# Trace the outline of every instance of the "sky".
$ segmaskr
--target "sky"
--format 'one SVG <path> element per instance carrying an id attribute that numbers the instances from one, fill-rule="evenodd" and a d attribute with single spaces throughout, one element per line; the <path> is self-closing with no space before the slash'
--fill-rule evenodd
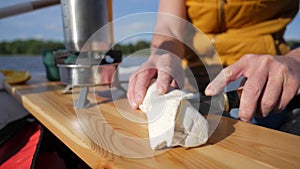
<path id="1" fill-rule="evenodd" d="M 61 12 L 60 5 L 49 7 L 18 15 L 2 19 L 0 19 L 0 41 L 4 40 L 8 41 L 16 39 L 23 39 L 32 38 L 63 41 L 63 34 Z M 116 19 L 127 16 L 132 14 L 146 12 L 157 12 L 158 0 L 113 0 L 113 15 L 114 19 Z M 117 32 L 115 29 L 115 35 L 126 29 L 133 31 L 131 32 L 142 30 L 140 29 L 145 28 L 151 26 L 156 21 L 151 18 L 148 24 L 144 21 L 139 23 L 138 21 L 129 17 L 128 20 L 127 25 L 118 26 Z M 285 38 L 289 40 L 300 40 L 300 14 L 298 14 L 292 23 L 288 26 L 285 34 Z M 12 5 L 30 1 L 31 0 L 0 0 L 0 8 Z"/>
<path id="2" fill-rule="evenodd" d="M 60 5 L 57 5 L 45 8 L 44 8 L 30 12 L 1 19 L 0 20 L 0 41 L 5 40 L 23 39 L 30 38 L 44 39 L 55 40 L 63 41 L 63 28 L 62 23 L 61 10 Z M 156 12 L 158 5 L 158 0 L 113 0 L 113 18 L 116 19 L 127 16 L 133 14 L 145 12 Z M 0 0 L 0 8 L 21 3 L 28 2 L 31 0 Z M 141 29 L 141 26 L 147 26 L 145 25 L 139 25 L 136 23 L 130 23 L 132 24 L 125 26 L 129 29 L 135 28 L 137 29 Z M 131 22 L 135 22 L 132 19 Z"/>

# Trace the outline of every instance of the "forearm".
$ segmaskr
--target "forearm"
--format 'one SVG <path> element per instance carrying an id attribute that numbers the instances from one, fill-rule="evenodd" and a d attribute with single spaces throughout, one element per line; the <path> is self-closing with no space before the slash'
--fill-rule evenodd
<path id="1" fill-rule="evenodd" d="M 300 63 L 300 47 L 297 48 L 291 51 L 287 54 L 285 55 L 288 57 L 293 58 L 296 62 Z"/>
<path id="2" fill-rule="evenodd" d="M 163 51 L 171 52 L 173 54 L 181 58 L 183 58 L 185 51 L 184 52 L 184 47 L 183 43 L 175 38 L 170 37 L 161 35 L 154 35 L 152 40 L 151 45 L 152 50 L 151 51 L 151 55 L 164 53 Z M 159 48 L 159 52 L 158 50 Z"/>
<path id="3" fill-rule="evenodd" d="M 159 6 L 158 12 L 157 22 L 151 44 L 151 46 L 154 50 L 150 51 L 153 52 L 150 54 L 155 54 L 157 51 L 157 49 L 161 49 L 172 53 L 182 58 L 184 54 L 184 46 L 182 41 L 185 27 L 186 12 L 185 5 L 185 1 L 183 0 L 174 0 L 171 2 L 168 0 L 161 0 Z"/>

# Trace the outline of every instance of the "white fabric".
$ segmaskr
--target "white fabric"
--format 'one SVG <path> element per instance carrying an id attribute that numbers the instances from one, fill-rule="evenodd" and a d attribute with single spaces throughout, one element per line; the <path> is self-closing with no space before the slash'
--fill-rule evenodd
<path id="1" fill-rule="evenodd" d="M 208 138 L 208 123 L 206 119 L 185 99 L 191 95 L 179 90 L 173 90 L 164 95 L 158 95 L 156 89 L 156 83 L 154 83 L 149 87 L 143 102 L 139 107 L 142 111 L 146 113 L 148 121 L 148 125 L 150 144 L 152 149 L 161 149 L 161 148 L 177 146 L 179 145 L 185 147 L 193 147 L 201 145 L 206 143 Z"/>

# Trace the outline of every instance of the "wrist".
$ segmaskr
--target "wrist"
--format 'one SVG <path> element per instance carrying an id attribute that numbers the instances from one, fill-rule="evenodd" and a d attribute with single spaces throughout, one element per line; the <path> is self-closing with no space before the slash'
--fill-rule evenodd
<path id="1" fill-rule="evenodd" d="M 182 59 L 185 53 L 184 46 L 181 41 L 178 40 L 173 38 L 161 35 L 155 35 L 152 40 L 151 45 L 151 55 L 160 54 L 170 53 L 179 57 Z"/>

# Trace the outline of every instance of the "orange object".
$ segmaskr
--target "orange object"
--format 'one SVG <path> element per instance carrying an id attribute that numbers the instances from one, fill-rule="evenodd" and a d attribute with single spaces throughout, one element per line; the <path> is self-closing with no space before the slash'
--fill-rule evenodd
<path id="1" fill-rule="evenodd" d="M 30 73 L 28 71 L 16 70 L 0 70 L 0 71 L 4 76 L 4 82 L 11 84 L 17 84 L 24 83 L 30 79 L 31 77 Z"/>
<path id="2" fill-rule="evenodd" d="M 218 53 L 222 64 L 227 66 L 232 64 L 245 54 L 249 53 L 256 54 L 270 54 L 274 55 L 279 54 L 284 54 L 288 52 L 289 48 L 285 43 L 283 39 L 283 34 L 286 27 L 291 21 L 298 11 L 299 1 L 295 0 L 263 0 L 265 1 L 257 0 L 246 1 L 242 0 L 209 0 L 205 1 L 193 0 L 187 0 L 186 3 L 188 16 L 194 25 L 204 33 L 197 32 L 193 39 L 194 48 L 202 54 L 207 50 L 204 41 L 207 37 L 211 42 Z M 218 61 L 218 57 L 214 58 L 207 58 L 210 62 L 214 61 Z"/>

